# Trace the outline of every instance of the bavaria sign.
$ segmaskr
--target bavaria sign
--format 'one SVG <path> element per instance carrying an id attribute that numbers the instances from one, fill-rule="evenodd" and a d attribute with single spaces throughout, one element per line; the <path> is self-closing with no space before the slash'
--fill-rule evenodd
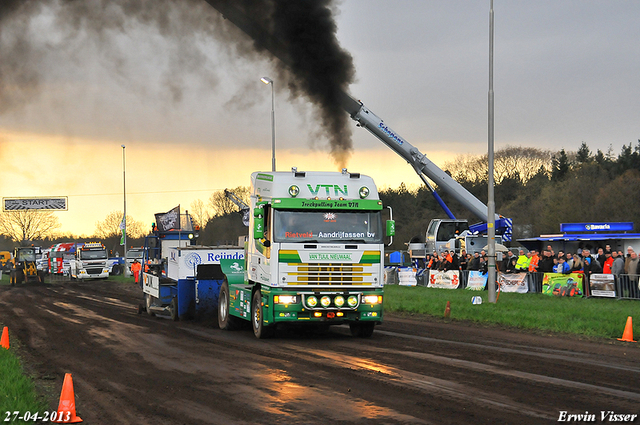
<path id="1" fill-rule="evenodd" d="M 578 232 L 589 231 L 593 232 L 600 231 L 633 231 L 634 226 L 634 222 L 612 222 L 610 223 L 561 223 L 560 228 L 562 232 Z"/>
<path id="2" fill-rule="evenodd" d="M 30 198 L 3 198 L 3 211 L 35 210 L 67 210 L 67 197 L 34 197 Z"/>

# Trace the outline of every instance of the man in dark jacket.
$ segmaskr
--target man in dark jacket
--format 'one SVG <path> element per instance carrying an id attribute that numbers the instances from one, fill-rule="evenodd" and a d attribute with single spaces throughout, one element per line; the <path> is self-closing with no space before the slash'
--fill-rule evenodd
<path id="1" fill-rule="evenodd" d="M 550 251 L 546 250 L 543 250 L 543 256 L 541 260 L 539 262 L 538 271 L 542 273 L 551 273 L 553 270 L 554 265 L 554 261 Z"/>

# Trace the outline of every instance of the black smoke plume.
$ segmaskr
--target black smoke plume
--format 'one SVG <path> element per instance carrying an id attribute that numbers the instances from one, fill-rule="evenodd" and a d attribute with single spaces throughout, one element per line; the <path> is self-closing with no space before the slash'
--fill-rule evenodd
<path id="1" fill-rule="evenodd" d="M 0 0 L 0 113 L 28 102 L 30 97 L 37 94 L 39 78 L 43 71 L 38 68 L 38 52 L 33 49 L 24 29 L 30 25 L 31 19 L 46 9 L 54 13 L 57 26 L 71 38 L 75 32 L 83 31 L 93 36 L 104 49 L 114 49 L 107 41 L 109 31 L 125 31 L 135 25 L 155 26 L 164 37 L 179 41 L 181 47 L 176 54 L 187 56 L 189 60 L 178 58 L 171 63 L 193 63 L 204 55 L 192 42 L 195 36 L 203 33 L 231 45 L 229 49 L 249 57 L 257 54 L 267 58 L 277 57 L 278 81 L 286 84 L 292 97 L 304 96 L 318 108 L 320 128 L 330 143 L 332 156 L 338 165 L 344 165 L 352 149 L 349 119 L 340 102 L 355 75 L 352 57 L 337 42 L 333 0 L 149 0 Z M 180 100 L 180 82 L 186 73 L 196 74 L 197 66 L 189 69 L 175 67 L 166 80 L 175 100 Z M 239 28 L 246 36 L 229 27 L 229 22 Z M 209 7 L 208 2 L 219 14 Z"/>

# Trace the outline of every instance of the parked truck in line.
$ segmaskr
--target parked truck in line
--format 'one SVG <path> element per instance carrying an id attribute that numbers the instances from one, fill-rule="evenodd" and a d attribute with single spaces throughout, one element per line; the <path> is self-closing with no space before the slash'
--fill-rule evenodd
<path id="1" fill-rule="evenodd" d="M 145 262 L 145 247 L 132 247 L 127 250 L 126 255 L 124 259 L 124 276 L 128 277 L 132 276 L 131 266 L 136 259 L 141 263 Z"/>
<path id="2" fill-rule="evenodd" d="M 74 258 L 69 261 L 69 271 L 71 279 L 105 279 L 109 277 L 109 268 L 107 264 L 108 255 L 106 247 L 100 242 L 89 242 L 76 244 Z"/>
<path id="3" fill-rule="evenodd" d="M 340 172 L 304 172 L 293 168 L 291 172 L 256 172 L 251 175 L 251 201 L 249 219 L 249 233 L 244 262 L 224 259 L 220 261 L 226 278 L 220 289 L 218 308 L 219 327 L 229 330 L 236 328 L 243 321 L 250 321 L 256 338 L 265 338 L 273 335 L 276 326 L 283 324 L 310 325 L 326 328 L 331 325 L 348 324 L 354 336 L 369 337 L 383 320 L 383 266 L 385 234 L 391 236 L 395 230 L 393 221 L 389 220 L 385 226 L 382 219 L 382 206 L 375 183 L 370 177 L 344 170 Z"/>

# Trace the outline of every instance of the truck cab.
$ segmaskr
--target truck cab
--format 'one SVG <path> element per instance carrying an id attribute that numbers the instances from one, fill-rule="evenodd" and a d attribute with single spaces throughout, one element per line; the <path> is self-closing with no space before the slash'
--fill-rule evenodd
<path id="1" fill-rule="evenodd" d="M 134 248 L 130 248 L 127 252 L 125 258 L 125 269 L 124 273 L 125 277 L 132 277 L 131 266 L 136 259 L 143 264 L 145 263 L 145 248 L 141 247 L 136 247 Z"/>
<path id="2" fill-rule="evenodd" d="M 276 325 L 283 324 L 326 327 L 331 325 L 348 324 L 354 336 L 368 337 L 372 335 L 375 325 L 382 323 L 384 237 L 392 234 L 393 225 L 389 221 L 386 230 L 382 220 L 382 205 L 374 182 L 370 177 L 344 170 L 340 173 L 330 172 L 300 172 L 295 168 L 290 172 L 257 172 L 252 174 L 251 210 L 249 228 L 249 239 L 246 245 L 246 271 L 238 261 L 227 266 L 225 261 L 220 261 L 227 278 L 221 289 L 219 303 L 219 324 L 222 329 L 232 329 L 240 319 L 251 321 L 255 337 L 262 338 L 271 336 Z"/>
<path id="3" fill-rule="evenodd" d="M 76 248 L 76 253 L 74 259 L 70 261 L 70 275 L 72 279 L 106 279 L 109 275 L 109 269 L 107 265 L 108 256 L 106 247 L 101 242 L 91 242 L 89 243 L 79 244 Z"/>

